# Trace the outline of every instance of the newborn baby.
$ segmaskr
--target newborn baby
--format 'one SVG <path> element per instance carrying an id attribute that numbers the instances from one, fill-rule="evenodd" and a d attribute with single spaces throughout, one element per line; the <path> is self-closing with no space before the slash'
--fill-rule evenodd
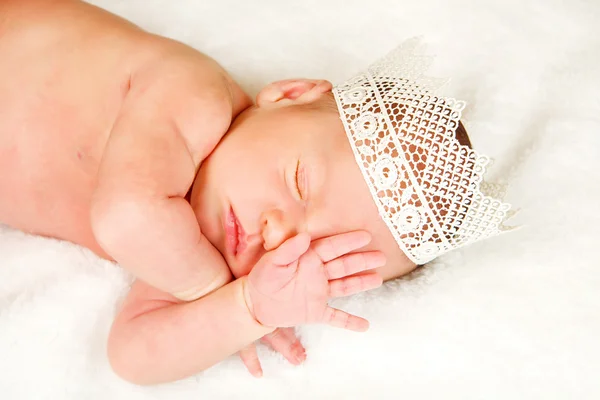
<path id="1" fill-rule="evenodd" d="M 137 278 L 113 325 L 108 342 L 108 357 L 115 371 L 124 378 L 143 385 L 188 377 L 239 351 L 251 372 L 262 373 L 252 343 L 262 337 L 295 364 L 303 361 L 305 352 L 289 328 L 306 323 L 323 323 L 359 331 L 367 329 L 368 321 L 327 306 L 328 299 L 371 289 L 447 251 L 498 233 L 509 206 L 482 195 L 478 189 L 487 160 L 473 152 L 459 118 L 464 103 L 429 95 L 422 85 L 396 75 L 391 61 L 334 89 L 326 80 L 295 79 L 271 83 L 258 94 L 255 104 L 214 60 L 180 43 L 144 32 L 132 24 L 88 4 L 73 0 L 11 0 L 0 3 L 0 146 L 0 222 L 27 232 L 74 242 L 120 264 Z"/>

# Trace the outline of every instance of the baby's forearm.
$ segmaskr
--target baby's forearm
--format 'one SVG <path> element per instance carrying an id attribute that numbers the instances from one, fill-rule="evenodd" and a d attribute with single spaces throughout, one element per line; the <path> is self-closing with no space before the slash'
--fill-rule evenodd
<path id="1" fill-rule="evenodd" d="M 192 186 L 200 164 L 214 149 L 229 127 L 233 116 L 249 105 L 247 97 L 228 77 L 219 65 L 202 54 L 188 47 L 165 39 L 165 55 L 144 68 L 139 68 L 130 78 L 131 86 L 115 121 L 103 154 L 98 173 L 97 184 L 91 207 L 92 226 L 95 237 L 105 252 L 140 279 L 183 300 L 194 300 L 228 282 L 232 278 L 224 259 L 202 234 L 193 210 L 184 198 Z"/>
<path id="2" fill-rule="evenodd" d="M 130 193 L 121 195 L 113 194 L 105 205 L 99 205 L 95 211 L 94 228 L 97 239 L 106 252 L 136 277 L 183 300 L 194 300 L 222 286 L 232 280 L 230 270 L 220 254 L 201 233 L 195 215 L 189 203 L 181 197 L 159 198 Z"/>
<path id="3" fill-rule="evenodd" d="M 132 289 L 130 296 L 139 297 L 126 303 L 124 309 L 115 321 L 109 339 L 109 358 L 114 370 L 123 378 L 137 384 L 154 384 L 181 379 L 190 376 L 210 367 L 274 330 L 258 323 L 251 314 L 244 299 L 245 278 L 241 278 L 196 301 L 176 304 L 154 299 L 140 300 L 145 289 Z"/>

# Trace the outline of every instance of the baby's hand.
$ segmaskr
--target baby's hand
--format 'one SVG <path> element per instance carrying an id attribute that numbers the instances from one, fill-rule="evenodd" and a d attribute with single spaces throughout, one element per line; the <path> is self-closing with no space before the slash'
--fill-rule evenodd
<path id="1" fill-rule="evenodd" d="M 363 231 L 356 231 L 316 240 L 311 244 L 309 235 L 301 234 L 289 239 L 276 249 L 265 254 L 249 274 L 245 294 L 248 305 L 255 318 L 263 325 L 274 327 L 289 327 L 310 323 L 323 323 L 342 328 L 358 331 L 366 331 L 369 321 L 328 306 L 328 298 L 345 296 L 378 287 L 382 284 L 382 277 L 373 269 L 385 265 L 385 257 L 381 252 L 373 251 L 347 254 L 368 244 L 370 240 L 370 234 Z"/>

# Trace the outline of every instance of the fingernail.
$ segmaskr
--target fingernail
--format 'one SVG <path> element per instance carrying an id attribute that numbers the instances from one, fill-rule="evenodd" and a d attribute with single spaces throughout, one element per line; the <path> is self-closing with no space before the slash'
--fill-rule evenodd
<path id="1" fill-rule="evenodd" d="M 258 370 L 253 373 L 253 376 L 257 378 L 261 378 L 263 376 L 263 372 L 262 370 Z"/>

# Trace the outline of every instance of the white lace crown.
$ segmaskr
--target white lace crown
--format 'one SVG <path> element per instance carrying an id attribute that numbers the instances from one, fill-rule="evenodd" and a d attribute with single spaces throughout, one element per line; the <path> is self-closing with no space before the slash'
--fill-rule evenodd
<path id="1" fill-rule="evenodd" d="M 483 176 L 491 159 L 466 146 L 461 145 L 454 136 L 466 103 L 432 93 L 446 81 L 425 76 L 425 72 L 433 58 L 416 54 L 420 39 L 411 39 L 355 77 L 335 87 L 333 91 L 343 123 L 357 162 L 369 187 L 380 214 L 403 251 L 415 264 L 423 264 L 449 251 L 501 233 L 512 228 L 502 225 L 509 216 L 510 205 L 490 196 L 503 197 L 503 190 L 499 186 L 483 182 Z"/>

